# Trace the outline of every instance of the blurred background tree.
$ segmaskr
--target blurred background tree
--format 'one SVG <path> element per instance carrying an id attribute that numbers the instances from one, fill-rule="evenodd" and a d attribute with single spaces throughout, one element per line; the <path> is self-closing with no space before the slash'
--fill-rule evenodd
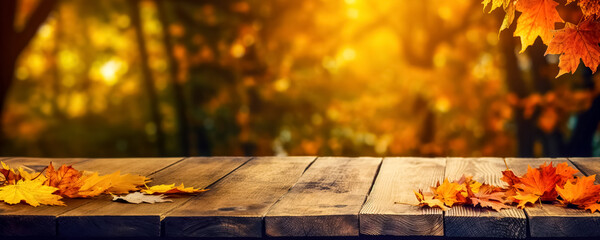
<path id="1" fill-rule="evenodd" d="M 503 16 L 485 15 L 478 1 L 460 0 L 449 2 L 428 0 L 420 1 L 308 0 L 302 1 L 216 0 L 117 0 L 95 1 L 73 0 L 7 0 L 0 2 L 2 39 L 0 101 L 2 108 L 2 129 L 0 150 L 3 155 L 58 157 L 184 156 L 193 155 L 252 155 L 499 156 L 600 156 L 598 77 L 582 67 L 574 74 L 566 74 L 556 79 L 558 56 L 544 56 L 545 46 L 538 42 L 521 55 L 518 39 L 512 37 L 512 31 L 497 32 Z M 573 15 L 574 10 L 564 9 L 560 15 Z"/>

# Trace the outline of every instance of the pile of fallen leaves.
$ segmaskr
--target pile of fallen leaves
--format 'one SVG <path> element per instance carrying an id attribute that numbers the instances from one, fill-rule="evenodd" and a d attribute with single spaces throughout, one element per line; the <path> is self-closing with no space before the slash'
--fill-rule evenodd
<path id="1" fill-rule="evenodd" d="M 169 201 L 162 198 L 165 196 L 150 196 L 153 194 L 157 195 L 164 194 L 188 194 L 206 191 L 189 187 L 170 185 L 158 185 L 149 187 L 145 185 L 151 180 L 144 176 L 132 174 L 122 174 L 118 171 L 107 175 L 100 175 L 96 172 L 78 171 L 71 166 L 63 165 L 56 170 L 51 163 L 42 172 L 29 172 L 20 167 L 16 169 L 11 168 L 3 162 L 1 162 L 0 174 L 5 178 L 0 183 L 0 200 L 8 204 L 15 204 L 23 202 L 33 206 L 46 205 L 65 205 L 61 198 L 90 198 L 104 194 L 129 194 L 122 197 L 115 196 L 113 200 L 122 200 L 133 203 L 148 202 L 152 203 Z M 130 194 L 133 191 L 142 191 Z"/>
<path id="2" fill-rule="evenodd" d="M 502 172 L 503 176 L 501 180 L 507 183 L 508 187 L 503 187 L 477 182 L 467 175 L 456 181 L 450 181 L 446 178 L 442 184 L 438 182 L 436 186 L 430 188 L 432 192 L 414 191 L 420 206 L 437 207 L 446 210 L 454 205 L 470 205 L 476 207 L 490 208 L 497 211 L 515 205 L 520 208 L 543 202 L 552 203 L 566 207 L 574 207 L 589 210 L 593 213 L 600 210 L 600 185 L 594 184 L 595 175 L 584 177 L 576 177 L 577 170 L 571 167 L 565 162 L 554 166 L 545 163 L 537 168 L 528 167 L 527 171 L 523 176 L 517 177 L 511 169 Z"/>

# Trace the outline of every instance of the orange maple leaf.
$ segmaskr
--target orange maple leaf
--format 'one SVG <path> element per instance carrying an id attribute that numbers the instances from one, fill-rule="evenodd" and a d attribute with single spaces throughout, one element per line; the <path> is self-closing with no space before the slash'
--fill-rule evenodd
<path id="1" fill-rule="evenodd" d="M 516 184 L 520 183 L 521 182 L 519 178 L 519 177 L 516 176 L 512 170 L 508 169 L 504 171 L 502 171 L 503 177 L 500 179 L 502 180 L 507 183 L 508 183 L 509 186 L 512 187 Z"/>
<path id="2" fill-rule="evenodd" d="M 449 208 L 445 206 L 443 202 L 438 199 L 433 199 L 433 195 L 428 196 L 424 195 L 422 191 L 420 189 L 417 193 L 417 191 L 414 191 L 416 197 L 419 202 L 419 206 L 438 207 L 445 211 Z"/>
<path id="3" fill-rule="evenodd" d="M 533 194 L 540 197 L 544 201 L 550 201 L 554 200 L 557 196 L 555 189 L 556 184 L 562 179 L 556 174 L 555 167 L 552 166 L 552 163 L 549 165 L 544 164 L 538 168 L 532 168 L 529 166 L 526 174 L 520 179 L 521 183 L 516 185 L 517 188 L 526 193 Z"/>
<path id="4" fill-rule="evenodd" d="M 508 206 L 504 204 L 505 202 L 504 198 L 505 194 L 501 188 L 493 186 L 486 184 L 482 184 L 479 188 L 478 192 L 474 193 L 471 191 L 470 187 L 466 187 L 469 194 L 469 198 L 473 206 L 479 205 L 482 207 L 489 207 L 497 211 L 498 211 L 504 208 L 508 208 Z"/>
<path id="5" fill-rule="evenodd" d="M 2 167 L 0 169 L 0 175 L 1 173 L 4 177 L 4 182 L 5 180 L 7 184 L 16 184 L 19 180 L 23 180 L 23 178 L 20 173 L 18 173 L 3 162 L 0 162 Z"/>
<path id="6" fill-rule="evenodd" d="M 584 208 L 586 210 L 590 210 L 592 214 L 593 213 L 596 211 L 599 211 L 600 213 L 600 204 L 598 203 L 594 203 L 589 205 Z"/>
<path id="7" fill-rule="evenodd" d="M 46 185 L 58 188 L 57 193 L 59 195 L 68 197 L 72 198 L 79 197 L 79 190 L 83 184 L 81 180 L 82 173 L 78 171 L 71 166 L 63 165 L 57 170 L 54 169 L 52 163 L 50 163 L 47 170 L 46 175 L 47 179 L 43 184 Z"/>
<path id="8" fill-rule="evenodd" d="M 560 196 L 559 202 L 565 205 L 574 205 L 579 207 L 584 208 L 591 205 L 596 203 L 600 198 L 600 185 L 594 185 L 595 175 L 590 175 L 592 176 L 578 178 L 573 181 L 569 181 L 565 184 L 563 188 L 557 186 L 556 190 Z"/>
<path id="9" fill-rule="evenodd" d="M 555 26 L 554 26 L 556 22 L 564 22 L 558 13 L 556 6 L 559 4 L 553 0 L 521 0 L 516 2 L 516 10 L 522 13 L 517 22 L 517 26 L 514 33 L 514 36 L 519 36 L 521 41 L 521 53 L 524 52 L 527 47 L 533 44 L 539 35 L 544 43 L 549 43 L 552 39 Z"/>
<path id="10" fill-rule="evenodd" d="M 546 54 L 560 54 L 560 58 L 559 66 L 560 70 L 557 77 L 567 73 L 574 73 L 579 65 L 581 59 L 585 65 L 595 72 L 600 64 L 600 48 L 598 45 L 600 42 L 600 23 L 597 22 L 590 19 L 587 19 L 577 25 L 566 23 L 565 27 L 557 31 L 555 36 L 549 44 Z"/>
<path id="11" fill-rule="evenodd" d="M 516 195 L 513 196 L 514 199 L 517 200 L 519 209 L 520 208 L 524 208 L 528 202 L 529 203 L 533 204 L 536 203 L 540 198 L 540 196 L 539 195 L 523 192 L 516 192 Z"/>
<path id="12" fill-rule="evenodd" d="M 464 201 L 464 198 L 460 191 L 464 189 L 461 184 L 454 182 L 450 182 L 446 178 L 443 183 L 432 189 L 433 194 L 434 194 L 433 198 L 442 201 L 446 206 L 451 207 L 456 203 Z"/>
<path id="13" fill-rule="evenodd" d="M 564 185 L 567 181 L 573 179 L 575 174 L 579 172 L 579 171 L 569 166 L 568 163 L 564 162 L 563 163 L 557 164 L 556 167 L 556 173 L 561 179 L 558 184 L 560 186 Z"/>

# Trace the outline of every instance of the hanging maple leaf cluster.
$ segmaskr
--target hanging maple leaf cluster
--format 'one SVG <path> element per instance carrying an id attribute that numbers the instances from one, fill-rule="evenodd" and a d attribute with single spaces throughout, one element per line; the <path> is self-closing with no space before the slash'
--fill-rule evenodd
<path id="1" fill-rule="evenodd" d="M 39 173 L 31 173 L 26 171 L 22 168 L 15 169 L 11 168 L 3 162 L 1 162 L 0 174 L 5 178 L 0 185 L 0 200 L 8 204 L 15 204 L 23 202 L 33 206 L 46 205 L 66 205 L 59 199 L 66 198 L 91 198 L 103 194 L 124 194 L 134 191 L 140 190 L 146 194 L 178 194 L 195 193 L 206 191 L 189 187 L 170 185 L 159 185 L 148 187 L 145 185 L 151 180 L 144 176 L 129 174 L 122 175 L 119 171 L 106 175 L 100 175 L 96 172 L 90 172 L 78 171 L 71 166 L 63 165 L 57 169 L 53 167 L 52 163 L 43 171 Z M 140 187 L 145 186 L 145 189 Z"/>
<path id="2" fill-rule="evenodd" d="M 538 36 L 548 47 L 546 54 L 560 54 L 559 63 L 560 70 L 557 77 L 563 74 L 575 72 L 581 60 L 589 68 L 594 72 L 600 64 L 600 24 L 599 20 L 600 14 L 600 0 L 567 0 L 565 5 L 576 4 L 580 8 L 582 15 L 578 25 L 568 22 L 562 28 L 556 29 L 555 23 L 566 23 L 559 14 L 557 7 L 560 4 L 553 0 L 483 0 L 484 9 L 491 5 L 489 12 L 499 8 L 503 9 L 506 13 L 502 24 L 500 30 L 508 29 L 516 17 L 515 11 L 522 13 L 517 19 L 517 23 L 514 35 L 520 37 L 521 43 L 521 54 L 528 46 L 532 45 Z"/>
<path id="3" fill-rule="evenodd" d="M 464 176 L 459 180 L 450 182 L 446 178 L 442 184 L 438 182 L 436 186 L 431 187 L 431 192 L 424 193 L 422 190 L 414 191 L 420 206 L 437 207 L 445 210 L 455 205 L 469 205 L 490 208 L 497 211 L 515 204 L 519 208 L 530 206 L 538 202 L 554 202 L 562 206 L 575 207 L 592 211 L 600 211 L 600 185 L 594 184 L 595 175 L 584 177 L 574 177 L 578 171 L 570 167 L 566 162 L 555 165 L 545 163 L 536 168 L 529 167 L 526 173 L 520 177 L 516 176 L 512 170 L 503 171 L 501 180 L 507 183 L 507 187 L 495 186 L 478 182 L 469 177 Z"/>

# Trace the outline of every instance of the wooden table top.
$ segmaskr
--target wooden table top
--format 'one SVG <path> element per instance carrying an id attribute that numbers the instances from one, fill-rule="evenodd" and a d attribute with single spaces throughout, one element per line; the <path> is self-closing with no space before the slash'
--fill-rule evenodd
<path id="1" fill-rule="evenodd" d="M 60 159 L 12 157 L 0 159 L 12 167 L 22 166 L 39 171 L 51 161 L 56 165 L 71 164 L 78 170 L 97 171 L 104 174 L 116 171 L 145 175 L 152 178 L 152 184 L 181 184 L 211 190 L 197 195 L 174 198 L 172 203 L 150 204 L 131 204 L 112 202 L 110 196 L 103 196 L 92 199 L 64 199 L 67 206 L 48 206 L 32 207 L 24 204 L 10 205 L 0 203 L 0 237 L 166 237 L 230 237 L 381 236 L 430 236 L 494 238 L 581 237 L 600 237 L 600 214 L 546 204 L 521 210 L 516 208 L 505 209 L 499 212 L 476 208 L 456 206 L 445 212 L 438 209 L 417 207 L 413 189 L 425 189 L 446 177 L 452 180 L 467 174 L 473 175 L 475 180 L 501 185 L 501 171 L 506 170 L 504 158 L 384 158 L 362 157 L 358 158 L 340 157 L 224 157 L 91 159 L 83 158 Z M 585 158 L 529 159 L 507 158 L 506 162 L 517 175 L 525 173 L 528 165 L 537 166 L 544 162 L 567 162 L 585 175 L 600 174 L 600 158 Z"/>

